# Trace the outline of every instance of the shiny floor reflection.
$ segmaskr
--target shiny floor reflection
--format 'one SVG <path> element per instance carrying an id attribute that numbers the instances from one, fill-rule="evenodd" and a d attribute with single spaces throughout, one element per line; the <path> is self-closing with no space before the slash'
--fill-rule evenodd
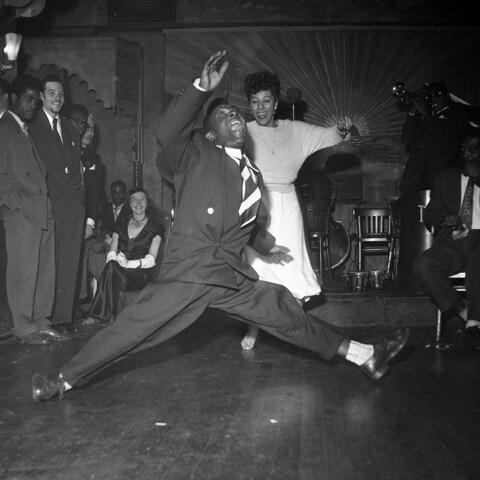
<path id="1" fill-rule="evenodd" d="M 1 463 L 0 478 L 7 480 L 175 479 L 246 479 L 358 480 L 477 479 L 480 466 L 478 455 L 480 440 L 480 350 L 471 345 L 440 352 L 425 349 L 424 345 L 434 333 L 432 328 L 414 328 L 411 341 L 393 365 L 391 373 L 378 384 L 373 384 L 354 367 L 341 362 L 327 363 L 310 354 L 261 333 L 255 350 L 242 353 L 239 341 L 244 330 L 241 325 L 217 315 L 208 314 L 189 329 L 160 347 L 118 362 L 102 372 L 84 387 L 65 394 L 64 399 L 34 405 L 30 395 L 30 377 L 34 371 L 54 371 L 88 339 L 89 334 L 80 334 L 69 343 L 44 346 L 25 346 L 8 339 L 0 343 L 0 374 L 2 381 L 0 420 Z M 380 338 L 388 329 L 350 329 L 361 339 Z"/>

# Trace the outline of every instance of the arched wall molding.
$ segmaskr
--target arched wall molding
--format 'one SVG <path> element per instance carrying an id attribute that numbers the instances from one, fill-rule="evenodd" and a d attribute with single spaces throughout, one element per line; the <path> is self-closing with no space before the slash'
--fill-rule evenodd
<path id="1" fill-rule="evenodd" d="M 24 42 L 22 49 L 22 63 L 25 69 L 39 69 L 41 65 L 55 64 L 84 79 L 98 92 L 99 97 L 103 100 L 105 108 L 112 108 L 114 113 L 123 110 L 127 116 L 137 117 L 140 88 L 142 51 L 140 46 L 134 42 L 111 36 L 103 37 L 77 37 L 27 38 Z"/>
<path id="2" fill-rule="evenodd" d="M 41 65 L 39 69 L 28 69 L 28 73 L 40 79 L 51 73 L 57 74 L 61 77 L 65 87 L 66 95 L 64 111 L 68 111 L 68 106 L 72 104 L 82 104 L 93 114 L 97 128 L 97 150 L 106 168 L 106 182 L 105 186 L 108 193 L 108 187 L 113 180 L 122 179 L 130 186 L 134 185 L 133 168 L 133 162 L 135 158 L 135 127 L 130 116 L 126 115 L 122 110 L 114 114 L 113 108 L 105 108 L 104 100 L 98 97 L 98 92 L 90 87 L 87 82 L 75 74 L 70 74 L 68 70 L 55 64 Z"/>

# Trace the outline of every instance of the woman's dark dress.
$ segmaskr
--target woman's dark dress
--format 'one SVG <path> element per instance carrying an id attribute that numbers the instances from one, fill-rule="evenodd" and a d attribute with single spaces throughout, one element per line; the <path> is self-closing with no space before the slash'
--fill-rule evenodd
<path id="1" fill-rule="evenodd" d="M 108 322 L 117 312 L 120 292 L 126 290 L 140 290 L 149 282 L 154 278 L 156 271 L 156 266 L 149 268 L 126 268 L 122 267 L 115 261 L 110 261 L 105 266 L 98 282 L 98 286 L 97 291 L 90 308 L 89 315 L 94 318 L 103 322 Z M 119 235 L 117 252 L 123 252 L 128 260 L 133 260 L 145 257 L 149 252 L 152 240 L 157 235 L 163 236 L 163 230 L 160 226 L 156 225 L 149 219 L 138 235 L 134 239 L 129 239 L 128 234 L 128 224 L 131 217 L 129 217 L 113 231 Z"/>

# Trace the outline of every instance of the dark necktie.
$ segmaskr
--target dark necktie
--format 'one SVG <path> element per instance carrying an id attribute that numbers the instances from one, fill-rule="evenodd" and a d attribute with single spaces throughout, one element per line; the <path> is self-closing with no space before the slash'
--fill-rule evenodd
<path id="1" fill-rule="evenodd" d="M 55 117 L 52 122 L 52 130 L 55 137 L 58 142 L 63 146 L 63 141 L 58 131 L 57 124 L 57 118 Z M 68 165 L 66 163 L 64 169 L 65 174 L 69 175 L 70 170 Z M 83 178 L 81 178 L 81 182 L 83 185 Z"/>
<path id="2" fill-rule="evenodd" d="M 245 155 L 239 161 L 239 165 L 242 178 L 242 201 L 239 210 L 240 220 L 242 228 L 255 220 L 260 205 L 261 193 L 257 183 L 258 181 L 255 172 L 248 166 Z"/>
<path id="3" fill-rule="evenodd" d="M 58 131 L 57 124 L 57 118 L 53 118 L 52 129 L 55 136 L 58 141 L 63 144 L 63 142 L 60 135 Z"/>
<path id="4" fill-rule="evenodd" d="M 116 222 L 120 213 L 121 209 L 121 207 L 119 206 L 113 206 L 113 212 L 114 222 Z"/>
<path id="5" fill-rule="evenodd" d="M 459 212 L 459 216 L 462 222 L 467 228 L 471 228 L 472 224 L 473 204 L 474 179 L 470 176 L 466 187 L 461 206 Z"/>

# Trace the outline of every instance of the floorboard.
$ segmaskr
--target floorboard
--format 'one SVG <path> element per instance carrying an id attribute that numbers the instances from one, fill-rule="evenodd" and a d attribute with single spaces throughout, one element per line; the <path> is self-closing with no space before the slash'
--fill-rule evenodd
<path id="1" fill-rule="evenodd" d="M 480 412 L 479 351 L 477 343 L 460 341 L 450 351 L 437 351 L 423 348 L 433 335 L 433 326 L 413 328 L 410 343 L 395 362 L 389 375 L 378 384 L 373 384 L 354 367 L 342 362 L 325 363 L 314 355 L 262 334 L 254 351 L 242 352 L 239 344 L 243 326 L 210 312 L 186 331 L 159 347 L 121 361 L 102 372 L 85 386 L 65 394 L 64 399 L 35 404 L 30 399 L 30 381 L 33 371 L 53 372 L 88 340 L 90 333 L 79 333 L 71 342 L 44 346 L 26 346 L 9 339 L 0 342 L 0 377 L 2 381 L 0 420 L 0 478 L 6 480 L 130 480 L 134 479 L 263 480 L 267 479 L 296 480 L 475 480 L 479 479 Z M 344 330 L 360 339 L 380 339 L 390 328 L 362 328 Z"/>

